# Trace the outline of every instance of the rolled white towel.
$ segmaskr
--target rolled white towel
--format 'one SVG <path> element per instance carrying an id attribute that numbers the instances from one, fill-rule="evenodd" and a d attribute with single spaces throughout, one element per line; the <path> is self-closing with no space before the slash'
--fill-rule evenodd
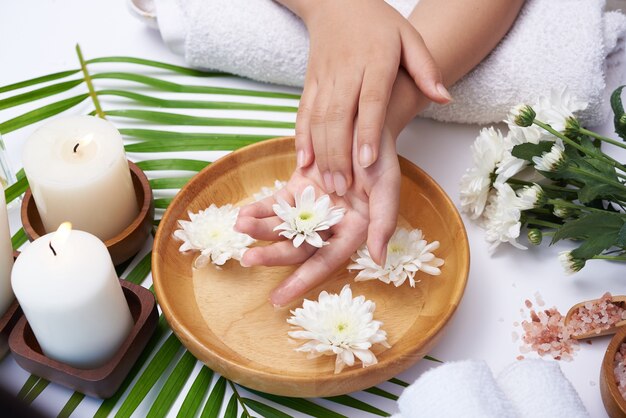
<path id="1" fill-rule="evenodd" d="M 483 361 L 466 360 L 468 361 L 449 362 L 425 372 L 417 381 L 405 389 L 398 401 L 399 413 L 393 417 L 400 418 L 453 418 L 457 417 L 472 418 L 517 418 L 516 413 L 508 400 L 497 384 L 487 364 Z"/>
<path id="2" fill-rule="evenodd" d="M 620 12 L 604 12 L 605 1 L 573 0 L 527 0 L 511 31 L 488 57 L 472 72 L 450 89 L 455 101 L 447 106 L 433 105 L 423 112 L 424 116 L 444 121 L 474 123 L 489 123 L 501 121 L 512 106 L 521 103 L 532 103 L 552 89 L 567 86 L 574 95 L 590 104 L 581 117 L 585 124 L 594 125 L 604 122 L 608 114 L 606 95 L 625 80 L 624 39 L 626 35 L 626 18 Z M 302 22 L 288 10 L 271 0 L 153 0 L 156 4 L 158 25 L 165 42 L 176 52 L 184 56 L 189 65 L 199 68 L 223 71 L 266 82 L 298 86 L 303 84 L 308 54 L 308 34 Z M 387 0 L 406 17 L 419 0 Z M 146 4 L 152 0 L 140 0 Z"/>
<path id="3" fill-rule="evenodd" d="M 497 378 L 497 383 L 511 402 L 519 418 L 589 418 L 589 414 L 585 409 L 579 395 L 571 384 L 563 374 L 557 362 L 531 359 L 526 359 L 512 364 L 505 368 Z"/>

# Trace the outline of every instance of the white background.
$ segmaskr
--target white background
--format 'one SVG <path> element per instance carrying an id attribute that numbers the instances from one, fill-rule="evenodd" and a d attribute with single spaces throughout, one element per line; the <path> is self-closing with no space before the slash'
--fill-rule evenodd
<path id="1" fill-rule="evenodd" d="M 496 374 L 519 355 L 519 343 L 512 342 L 513 322 L 520 321 L 520 310 L 525 299 L 532 299 L 537 290 L 549 306 L 556 305 L 564 314 L 575 302 L 600 296 L 607 290 L 615 294 L 626 294 L 626 280 L 623 266 L 604 262 L 592 262 L 580 273 L 571 277 L 564 274 L 555 256 L 566 246 L 533 248 L 524 252 L 503 245 L 492 257 L 488 255 L 482 232 L 476 225 L 466 219 L 472 257 L 470 276 L 464 299 L 432 355 L 445 361 L 468 359 L 484 359 Z M 125 55 L 149 58 L 184 65 L 182 59 L 169 52 L 162 43 L 158 33 L 148 29 L 129 15 L 123 1 L 85 1 L 24 0 L 0 2 L 0 86 L 45 74 L 78 67 L 73 45 L 80 43 L 86 57 Z M 458 204 L 458 180 L 470 163 L 469 147 L 479 130 L 479 126 L 444 124 L 416 118 L 403 132 L 399 141 L 399 152 L 427 171 Z M 601 363 L 609 338 L 596 338 L 591 345 L 583 344 L 572 363 L 561 362 L 562 370 L 572 382 L 593 417 L 606 417 L 600 397 L 598 382 Z M 0 383 L 16 394 L 28 376 L 9 357 L 0 363 Z M 34 404 L 55 416 L 72 392 L 51 384 Z M 14 169 L 20 168 L 20 146 L 32 127 L 5 136 Z M 423 361 L 399 377 L 411 382 L 434 363 Z M 95 400 L 87 400 L 76 410 L 76 416 L 91 416 L 99 403 Z M 19 114 L 18 110 L 0 112 L 0 120 Z M 393 410 L 394 404 L 367 398 L 379 402 L 382 409 Z M 12 230 L 19 228 L 17 215 L 12 213 Z M 599 129 L 605 134 L 613 134 L 609 123 Z M 249 82 L 234 80 L 229 84 L 251 86 Z M 274 130 L 277 136 L 288 132 Z"/>

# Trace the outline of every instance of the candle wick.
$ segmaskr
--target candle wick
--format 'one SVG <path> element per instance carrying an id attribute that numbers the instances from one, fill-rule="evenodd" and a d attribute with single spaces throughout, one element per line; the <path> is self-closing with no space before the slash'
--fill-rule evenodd
<path id="1" fill-rule="evenodd" d="M 73 148 L 73 152 L 76 153 L 78 148 L 80 144 L 81 143 L 77 143 Z"/>
<path id="2" fill-rule="evenodd" d="M 49 245 L 49 247 L 52 251 L 55 257 L 56 255 L 57 257 L 57 254 L 53 246 L 52 247 L 52 242 L 50 242 Z"/>

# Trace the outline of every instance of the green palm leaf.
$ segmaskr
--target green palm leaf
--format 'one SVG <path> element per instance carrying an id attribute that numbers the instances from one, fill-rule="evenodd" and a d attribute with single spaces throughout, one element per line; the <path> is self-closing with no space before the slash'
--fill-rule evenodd
<path id="1" fill-rule="evenodd" d="M 270 406 L 249 398 L 243 398 L 244 404 L 251 409 L 259 413 L 264 417 L 271 418 L 292 418 L 292 416 L 282 412 Z"/>
<path id="2" fill-rule="evenodd" d="M 147 415 L 147 418 L 155 418 L 164 416 L 168 413 L 183 387 L 187 381 L 197 361 L 195 357 L 187 350 L 179 361 L 159 393 Z"/>
<path id="3" fill-rule="evenodd" d="M 224 418 L 237 418 L 238 407 L 237 404 L 237 399 L 235 394 L 233 394 L 230 399 L 226 408 L 225 415 L 224 413 Z"/>
<path id="4" fill-rule="evenodd" d="M 79 405 L 85 397 L 84 393 L 74 392 L 68 401 L 58 415 L 57 418 L 69 418 L 74 411 Z"/>
<path id="5" fill-rule="evenodd" d="M 179 189 L 183 187 L 192 177 L 174 177 L 172 178 L 163 178 L 153 179 L 149 181 L 150 186 L 153 190 L 168 189 Z"/>
<path id="6" fill-rule="evenodd" d="M 221 409 L 224 399 L 226 391 L 226 387 L 227 383 L 224 377 L 220 376 L 209 396 L 201 414 L 201 418 L 217 418 Z"/>
<path id="7" fill-rule="evenodd" d="M 160 159 L 156 160 L 149 160 L 137 162 L 136 164 L 141 170 L 146 171 L 174 170 L 181 171 L 193 171 L 198 172 L 210 164 L 209 162 L 197 160 L 183 159 Z"/>
<path id="8" fill-rule="evenodd" d="M 6 109 L 12 107 L 31 102 L 32 101 L 47 97 L 64 92 L 83 83 L 82 79 L 63 82 L 38 89 L 0 100 L 0 110 Z"/>
<path id="9" fill-rule="evenodd" d="M 89 64 L 102 63 L 128 63 L 135 64 L 157 68 L 168 70 L 177 73 L 197 77 L 234 77 L 230 74 L 218 72 L 207 72 L 157 61 L 139 58 L 122 56 L 112 56 L 110 57 L 103 57 L 91 59 L 85 62 Z"/>
<path id="10" fill-rule="evenodd" d="M 90 96 L 87 94 L 82 94 L 59 101 L 42 107 L 26 113 L 2 123 L 0 123 L 0 133 L 5 134 L 40 121 L 58 114 L 75 106 L 82 102 Z"/>
<path id="11" fill-rule="evenodd" d="M 23 177 L 15 183 L 9 187 L 4 191 L 5 195 L 6 202 L 9 203 L 21 196 L 25 192 L 28 187 L 28 183 L 27 178 Z"/>
<path id="12" fill-rule="evenodd" d="M 214 372 L 206 366 L 203 365 L 186 396 L 177 415 L 177 418 L 194 418 L 199 410 L 205 393 L 208 391 Z M 221 398 L 219 405 L 224 401 Z"/>
<path id="13" fill-rule="evenodd" d="M 0 93 L 4 93 L 6 92 L 24 88 L 43 83 L 60 79 L 73 75 L 81 71 L 77 69 L 75 70 L 71 70 L 59 72 L 31 79 L 8 85 L 0 87 Z"/>
<path id="14" fill-rule="evenodd" d="M 12 236 L 11 240 L 12 242 L 12 248 L 15 250 L 19 249 L 28 239 L 25 232 L 23 228 L 20 228 L 16 234 Z"/>

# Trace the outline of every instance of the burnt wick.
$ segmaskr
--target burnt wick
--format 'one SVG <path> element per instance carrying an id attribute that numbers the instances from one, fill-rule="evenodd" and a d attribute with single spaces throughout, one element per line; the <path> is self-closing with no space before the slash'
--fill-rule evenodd
<path id="1" fill-rule="evenodd" d="M 57 253 L 52 245 L 52 242 L 49 243 L 49 248 L 50 248 L 54 255 L 55 256 L 57 256 Z"/>
<path id="2" fill-rule="evenodd" d="M 80 144 L 81 143 L 77 143 L 73 148 L 73 152 L 76 153 L 78 148 Z"/>

